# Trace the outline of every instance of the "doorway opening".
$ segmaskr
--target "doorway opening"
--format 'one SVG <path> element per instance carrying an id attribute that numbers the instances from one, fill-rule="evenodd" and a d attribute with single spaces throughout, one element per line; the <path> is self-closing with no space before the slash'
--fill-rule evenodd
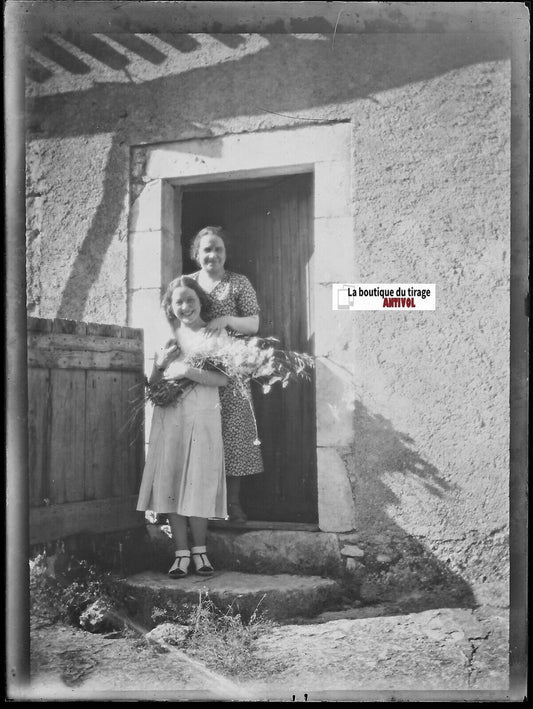
<path id="1" fill-rule="evenodd" d="M 246 275 L 256 290 L 261 310 L 258 337 L 277 337 L 281 348 L 314 354 L 314 340 L 312 324 L 310 264 L 313 248 L 313 173 L 301 173 L 257 178 L 180 185 L 181 227 L 182 272 L 187 275 L 199 269 L 188 253 L 194 234 L 207 225 L 223 226 L 229 236 L 225 269 Z M 251 386 L 264 464 L 264 474 L 243 477 L 241 500 L 250 520 L 295 523 L 314 523 L 318 522 L 316 444 L 315 383 L 313 374 L 311 380 L 292 381 L 285 389 L 275 384 L 269 394 L 263 394 L 259 386 Z"/>

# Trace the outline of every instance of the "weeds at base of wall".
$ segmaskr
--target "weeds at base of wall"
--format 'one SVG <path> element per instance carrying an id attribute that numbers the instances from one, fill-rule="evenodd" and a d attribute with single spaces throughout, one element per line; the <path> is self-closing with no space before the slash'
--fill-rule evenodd
<path id="1" fill-rule="evenodd" d="M 209 598 L 208 594 L 200 594 L 197 605 L 189 604 L 178 607 L 176 603 L 168 602 L 164 608 L 155 608 L 152 614 L 152 619 L 158 628 L 164 628 L 164 639 L 167 644 L 178 647 L 210 669 L 230 677 L 249 678 L 269 677 L 285 669 L 286 664 L 278 658 L 266 658 L 256 652 L 258 639 L 271 633 L 278 624 L 262 615 L 259 603 L 247 620 L 231 605 L 225 610 L 220 609 Z"/>
<path id="2" fill-rule="evenodd" d="M 110 573 L 84 560 L 69 559 L 68 566 L 59 572 L 53 568 L 53 558 L 41 553 L 30 559 L 30 614 L 32 621 L 42 625 L 57 623 L 79 626 L 80 616 L 89 606 L 99 600 L 115 606 L 119 598 L 120 588 Z"/>
<path id="3" fill-rule="evenodd" d="M 141 649 L 149 646 L 156 652 L 165 652 L 170 645 L 175 647 L 210 669 L 227 676 L 245 678 L 269 677 L 285 668 L 284 663 L 277 658 L 265 659 L 256 652 L 258 639 L 270 633 L 277 624 L 263 616 L 258 605 L 246 620 L 232 604 L 224 611 L 217 607 L 205 593 L 199 595 L 197 604 L 183 604 L 167 603 L 164 609 L 156 608 L 153 613 L 154 630 L 146 634 L 130 625 L 120 609 L 113 614 L 124 619 L 119 632 L 112 636 L 129 639 L 134 647 Z M 122 609 L 123 590 L 112 574 L 86 561 L 70 561 L 70 566 L 60 574 L 52 574 L 46 554 L 39 554 L 30 560 L 30 615 L 32 626 L 41 627 L 63 624 L 80 628 L 80 618 L 89 607 L 98 604 L 105 608 Z M 107 632 L 114 629 L 104 624 L 99 632 Z"/>

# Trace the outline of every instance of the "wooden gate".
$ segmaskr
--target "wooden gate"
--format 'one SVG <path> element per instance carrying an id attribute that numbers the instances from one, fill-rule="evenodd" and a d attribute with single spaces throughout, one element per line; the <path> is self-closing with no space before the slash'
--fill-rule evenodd
<path id="1" fill-rule="evenodd" d="M 231 239 L 226 268 L 247 275 L 256 289 L 261 309 L 259 335 L 278 337 L 282 348 L 313 354 L 310 311 L 311 305 L 308 270 L 312 247 L 312 174 L 300 174 L 271 178 L 197 186 L 183 193 L 182 210 L 182 230 L 187 243 L 199 228 L 208 224 L 218 224 L 226 227 Z M 267 396 L 255 388 L 254 399 L 265 468 L 265 475 L 247 478 L 242 486 L 246 509 L 251 519 L 286 522 L 315 522 L 317 518 L 315 386 L 313 378 L 309 381 L 292 382 L 285 390 L 277 384 Z M 198 270 L 184 252 L 184 272 Z"/>
<path id="2" fill-rule="evenodd" d="M 143 523 L 144 515 L 135 511 L 136 497 L 144 460 L 143 353 L 143 331 L 125 327 L 68 321 L 28 318 L 28 428 L 30 487 L 30 543 L 44 542 L 84 531 L 99 532 L 129 528 Z"/>

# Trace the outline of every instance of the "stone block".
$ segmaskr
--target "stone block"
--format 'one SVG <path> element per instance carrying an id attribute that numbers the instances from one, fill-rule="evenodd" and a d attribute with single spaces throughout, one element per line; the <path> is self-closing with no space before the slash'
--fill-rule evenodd
<path id="1" fill-rule="evenodd" d="M 128 302 L 129 326 L 143 328 L 144 332 L 144 351 L 147 358 L 151 357 L 158 348 L 171 336 L 171 332 L 168 323 L 160 306 L 161 298 L 160 288 L 145 288 L 134 291 L 130 289 Z"/>
<path id="2" fill-rule="evenodd" d="M 343 567 L 336 534 L 323 532 L 261 529 L 257 530 L 250 529 L 236 530 L 219 525 L 209 528 L 207 542 L 210 558 L 217 570 L 231 570 L 270 574 L 285 573 L 310 575 L 326 573 L 337 576 Z M 168 561 L 172 559 L 173 550 L 169 528 L 149 525 L 148 532 L 154 549 L 164 550 Z"/>
<path id="3" fill-rule="evenodd" d="M 249 574 L 230 571 L 217 573 L 209 578 L 203 578 L 190 574 L 177 582 L 165 573 L 147 571 L 129 577 L 123 581 L 124 591 L 130 599 L 130 613 L 136 621 L 150 628 L 154 626 L 154 612 L 164 611 L 165 607 L 183 609 L 188 606 L 192 609 L 198 604 L 200 594 L 214 603 L 216 607 L 226 613 L 231 606 L 232 612 L 239 612 L 245 620 L 257 610 L 275 621 L 299 616 L 311 617 L 322 611 L 339 606 L 342 599 L 342 587 L 334 580 L 311 576 Z"/>
<path id="4" fill-rule="evenodd" d="M 250 134 L 230 134 L 223 137 L 186 141 L 153 148 L 149 151 L 146 167 L 146 176 L 150 179 L 156 179 L 219 174 L 230 172 L 267 170 L 272 171 L 285 167 L 336 162 L 344 160 L 349 161 L 351 154 L 350 144 L 351 134 L 351 127 L 345 123 L 334 126 L 310 126 L 302 127 L 297 130 L 281 130 L 257 132 Z"/>
<path id="5" fill-rule="evenodd" d="M 157 231 L 130 232 L 129 239 L 129 253 L 128 276 L 129 288 L 133 290 L 145 288 L 160 288 L 162 272 L 162 231 Z"/>
<path id="6" fill-rule="evenodd" d="M 351 558 L 357 558 L 361 559 L 365 556 L 365 552 L 360 548 L 354 545 L 345 545 L 341 550 L 341 555 Z"/>
<path id="7" fill-rule="evenodd" d="M 162 245 L 161 274 L 161 282 L 165 288 L 174 278 L 181 275 L 183 269 L 181 241 L 171 230 L 163 229 L 161 241 Z"/>
<path id="8" fill-rule="evenodd" d="M 357 313 L 344 310 L 333 310 L 333 291 L 330 283 L 315 283 L 313 290 L 313 304 L 315 328 L 315 355 L 320 356 L 331 356 L 336 357 L 348 349 L 352 349 L 355 336 L 355 332 Z M 315 261 L 316 268 L 320 268 L 319 263 Z M 320 278 L 319 272 L 316 277 Z"/>
<path id="9" fill-rule="evenodd" d="M 118 613 L 106 599 L 101 598 L 97 600 L 84 610 L 79 619 L 79 625 L 85 630 L 92 633 L 105 633 L 115 630 L 119 630 L 124 626 L 124 622 Z"/>
<path id="10" fill-rule="evenodd" d="M 342 368 L 333 366 L 327 359 L 322 357 L 317 360 L 316 369 L 317 423 L 317 443 L 318 447 L 347 446 L 352 445 L 354 437 L 352 404 L 354 396 L 352 383 L 348 374 Z"/>
<path id="11" fill-rule="evenodd" d="M 163 645 L 179 646 L 183 644 L 187 636 L 190 632 L 190 628 L 189 626 L 174 622 L 165 622 L 158 625 L 144 636 L 147 641 L 159 645 Z"/>
<path id="12" fill-rule="evenodd" d="M 351 200 L 351 166 L 349 161 L 339 160 L 315 164 L 315 218 L 328 217 L 349 217 Z"/>
<path id="13" fill-rule="evenodd" d="M 317 451 L 318 477 L 318 496 L 319 526 L 322 531 L 337 532 L 349 531 L 355 527 L 355 509 L 351 486 L 345 466 L 337 451 L 333 448 L 318 447 Z"/>
<path id="14" fill-rule="evenodd" d="M 392 562 L 392 558 L 389 556 L 385 554 L 378 554 L 376 557 L 376 561 L 381 564 L 389 564 Z"/>
<path id="15" fill-rule="evenodd" d="M 361 535 L 358 533 L 349 533 L 345 534 L 338 534 L 339 543 L 347 545 L 356 545 L 360 541 Z"/>
<path id="16" fill-rule="evenodd" d="M 222 530 L 209 530 L 209 545 L 218 566 L 257 573 L 287 573 L 320 574 L 326 571 L 332 574 L 338 573 L 341 567 L 341 562 L 336 535 L 322 532 L 306 532 L 286 530 L 252 530 L 242 533 L 226 532 Z"/>
<path id="17" fill-rule="evenodd" d="M 162 184 L 160 180 L 149 180 L 142 191 L 133 203 L 130 212 L 130 222 L 129 226 L 130 232 L 159 231 L 162 226 Z"/>
<path id="18" fill-rule="evenodd" d="M 314 272 L 313 279 L 316 283 L 353 282 L 355 266 L 354 243 L 354 226 L 352 217 L 326 217 L 315 219 L 314 240 Z"/>

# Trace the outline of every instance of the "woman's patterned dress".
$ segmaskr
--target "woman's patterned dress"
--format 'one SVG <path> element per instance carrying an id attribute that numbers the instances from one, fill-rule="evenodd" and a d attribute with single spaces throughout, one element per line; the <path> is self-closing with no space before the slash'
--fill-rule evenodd
<path id="1" fill-rule="evenodd" d="M 222 433 L 224 445 L 225 470 L 227 476 L 243 476 L 263 473 L 263 466 L 260 445 L 256 442 L 258 438 L 255 423 L 254 415 L 251 409 L 252 402 L 250 386 L 248 385 L 249 400 L 243 397 L 231 383 L 220 390 L 222 422 Z M 259 314 L 260 310 L 255 290 L 246 276 L 226 270 L 221 280 L 209 294 L 211 305 L 209 313 L 209 319 L 225 316 L 247 317 Z M 197 280 L 199 271 L 190 275 Z"/>

